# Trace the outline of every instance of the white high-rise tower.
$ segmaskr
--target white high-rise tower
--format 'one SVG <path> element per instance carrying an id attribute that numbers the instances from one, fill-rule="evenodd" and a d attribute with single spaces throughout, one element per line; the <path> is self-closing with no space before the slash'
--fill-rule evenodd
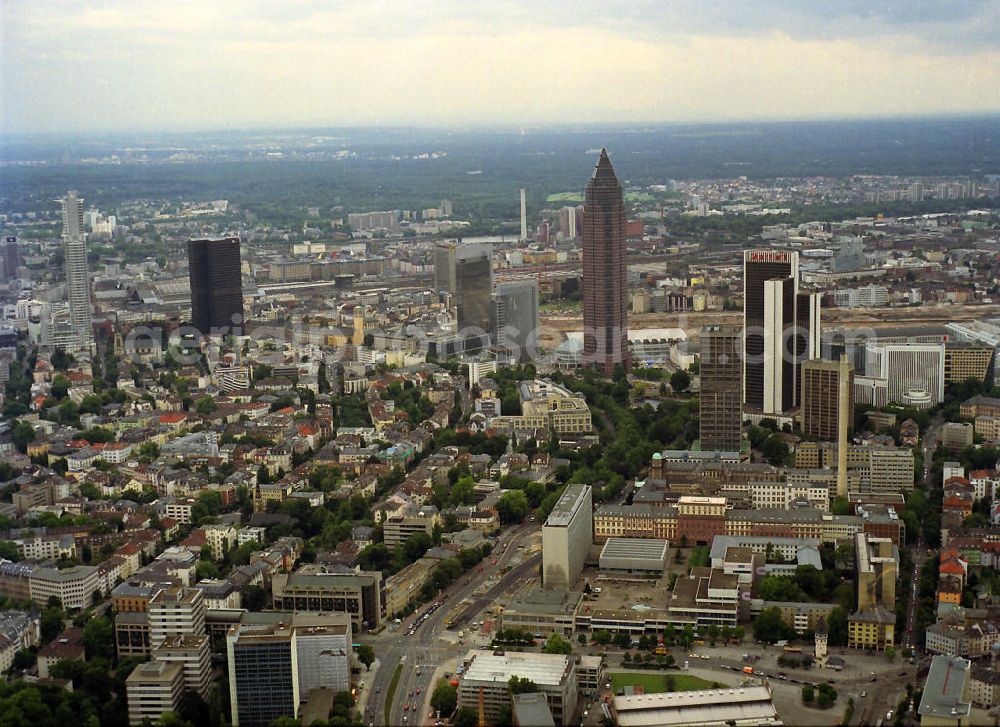
<path id="1" fill-rule="evenodd" d="M 520 240 L 524 241 L 528 239 L 527 226 L 526 203 L 526 189 L 520 189 Z"/>
<path id="2" fill-rule="evenodd" d="M 63 220 L 63 235 L 67 298 L 69 313 L 69 323 L 75 333 L 76 343 L 80 349 L 91 349 L 93 345 L 90 286 L 83 216 L 83 199 L 77 196 L 76 191 L 68 191 L 66 197 L 61 200 Z"/>

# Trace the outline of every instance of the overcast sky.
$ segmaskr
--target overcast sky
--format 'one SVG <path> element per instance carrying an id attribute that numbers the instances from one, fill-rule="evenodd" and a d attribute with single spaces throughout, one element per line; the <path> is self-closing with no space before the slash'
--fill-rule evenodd
<path id="1" fill-rule="evenodd" d="M 363 125 L 531 125 L 550 122 L 669 122 L 883 116 L 1000 111 L 1000 0 L 830 0 L 534 0 L 530 3 L 499 0 L 179 0 L 0 0 L 0 132 L 88 131 Z"/>

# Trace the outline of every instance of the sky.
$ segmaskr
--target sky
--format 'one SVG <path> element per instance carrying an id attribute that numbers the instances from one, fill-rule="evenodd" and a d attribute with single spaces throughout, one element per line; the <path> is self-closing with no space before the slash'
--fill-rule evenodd
<path id="1" fill-rule="evenodd" d="M 152 0 L 1 0 L 0 5 L 0 133 L 128 131 L 319 126 L 524 126 L 554 123 L 652 123 L 871 117 L 997 112 L 1000 105 L 1000 0 L 562 0 Z"/>

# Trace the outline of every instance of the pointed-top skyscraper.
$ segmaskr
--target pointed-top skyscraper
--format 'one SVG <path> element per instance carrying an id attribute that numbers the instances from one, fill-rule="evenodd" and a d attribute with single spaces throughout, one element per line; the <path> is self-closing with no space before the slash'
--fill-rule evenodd
<path id="1" fill-rule="evenodd" d="M 600 367 L 609 376 L 618 364 L 630 368 L 630 355 L 627 338 L 628 334 L 625 245 L 625 211 L 622 188 L 618 182 L 606 150 L 602 150 L 593 174 L 586 188 L 582 230 L 584 334 L 583 363 Z"/>

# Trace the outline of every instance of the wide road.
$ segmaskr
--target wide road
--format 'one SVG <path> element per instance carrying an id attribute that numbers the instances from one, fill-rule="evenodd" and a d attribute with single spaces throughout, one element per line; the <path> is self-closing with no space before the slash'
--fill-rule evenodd
<path id="1" fill-rule="evenodd" d="M 472 597 L 484 578 L 502 572 L 514 558 L 524 553 L 516 548 L 519 543 L 539 530 L 540 525 L 529 523 L 502 533 L 494 552 L 483 561 L 483 573 L 476 569 L 453 584 L 443 594 L 443 605 L 437 609 L 408 637 L 406 632 L 432 604 L 424 604 L 393 631 L 387 631 L 374 643 L 380 666 L 372 683 L 364 719 L 366 724 L 389 725 L 418 724 L 419 711 L 428 690 L 433 688 L 431 681 L 436 668 L 443 661 L 460 655 L 467 647 L 437 640 L 446 627 L 444 621 L 455 604 Z M 527 559 L 502 576 L 490 590 L 478 597 L 461 613 L 456 622 L 470 623 L 498 596 L 537 567 L 541 556 L 537 555 Z M 402 668 L 387 723 L 384 717 L 384 707 L 393 673 L 400 663 Z"/>

